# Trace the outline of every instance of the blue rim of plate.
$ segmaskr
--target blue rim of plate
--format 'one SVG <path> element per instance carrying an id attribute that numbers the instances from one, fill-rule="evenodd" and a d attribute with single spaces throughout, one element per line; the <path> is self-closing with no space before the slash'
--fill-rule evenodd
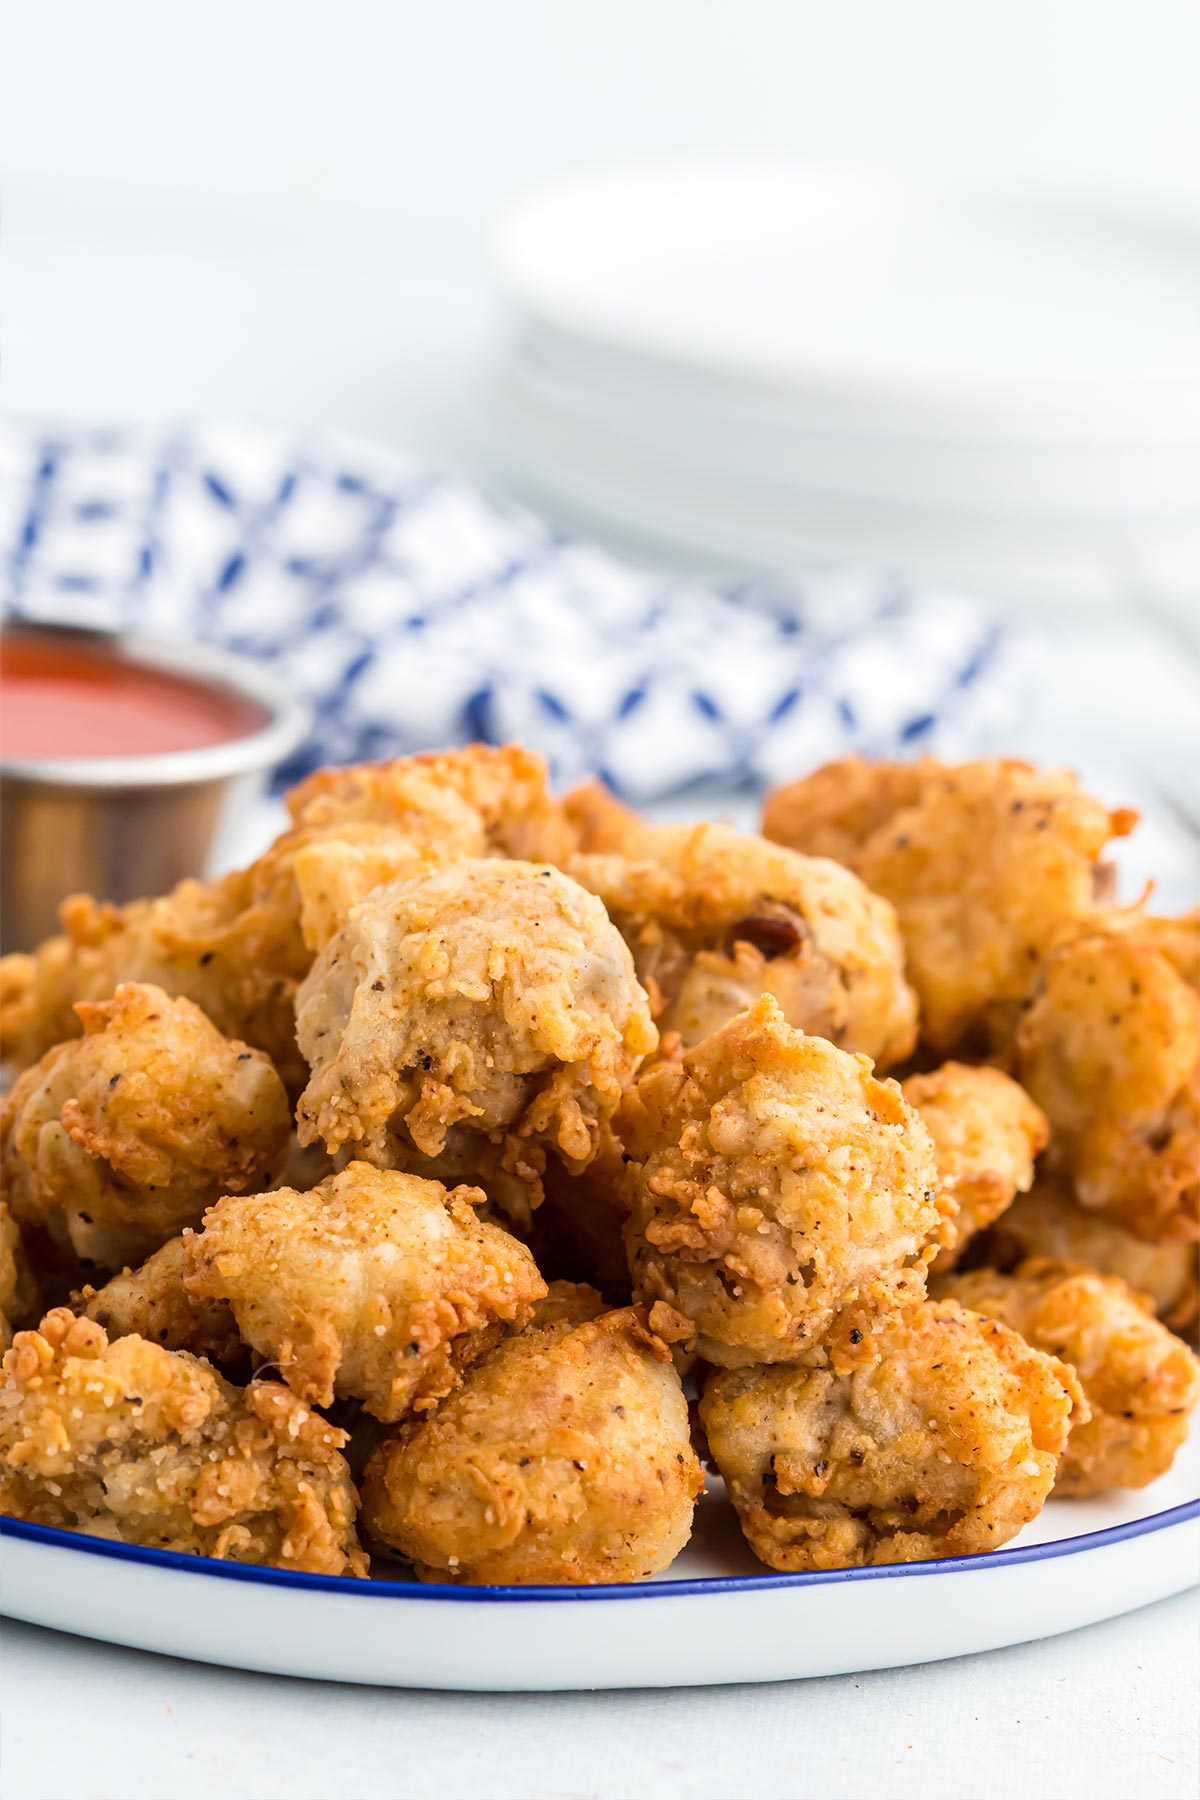
<path id="1" fill-rule="evenodd" d="M 831 1583 L 897 1578 L 930 1573 L 957 1573 L 1045 1561 L 1103 1548 L 1200 1519 L 1200 1498 L 1129 1522 L 1076 1536 L 969 1556 L 839 1570 L 704 1577 L 591 1586 L 459 1586 L 357 1578 L 288 1571 L 112 1542 L 83 1534 L 0 1517 L 0 1536 L 184 1573 L 285 1588 L 436 1602 L 498 1603 L 683 1597 L 687 1595 L 811 1587 Z"/>

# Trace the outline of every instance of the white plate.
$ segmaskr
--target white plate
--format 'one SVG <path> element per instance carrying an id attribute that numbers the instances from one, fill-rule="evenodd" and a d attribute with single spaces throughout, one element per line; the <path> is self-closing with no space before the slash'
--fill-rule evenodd
<path id="1" fill-rule="evenodd" d="M 716 399 L 703 383 L 619 382 L 607 377 L 576 375 L 555 365 L 543 342 L 527 332 L 509 344 L 501 375 L 513 405 L 529 415 L 557 420 L 613 453 L 650 452 L 682 475 L 694 470 L 735 483 L 748 479 L 778 491 L 814 491 L 917 507 L 974 508 L 1002 518 L 1069 518 L 1093 527 L 1112 517 L 1150 523 L 1175 518 L 1196 521 L 1200 479 L 1200 429 L 1192 444 L 1077 442 L 970 436 L 960 439 L 847 430 Z"/>
<path id="2" fill-rule="evenodd" d="M 719 576 L 761 573 L 764 569 L 808 569 L 840 564 L 901 568 L 912 579 L 1043 605 L 1047 599 L 1081 605 L 1151 590 L 1186 607 L 1200 583 L 1200 515 L 1163 522 L 1109 516 L 1099 520 L 1040 519 L 858 497 L 825 489 L 772 488 L 765 483 L 676 465 L 629 440 L 617 447 L 573 418 L 531 405 L 514 383 L 497 382 L 490 391 L 488 413 L 492 457 L 510 481 L 567 528 L 588 532 L 603 530 L 637 553 L 661 554 Z"/>
<path id="3" fill-rule="evenodd" d="M 566 182 L 519 203 L 500 224 L 497 255 L 514 325 L 493 398 L 494 460 L 564 523 L 619 533 L 622 540 L 730 573 L 848 561 L 903 568 L 909 576 L 1033 602 L 1089 603 L 1146 591 L 1185 611 L 1200 568 L 1200 217 L 1101 201 L 818 167 L 760 162 L 636 170 Z"/>
<path id="4" fill-rule="evenodd" d="M 696 1536 L 666 1577 L 634 1587 L 477 1589 L 299 1575 L 149 1551 L 0 1520 L 0 1605 L 9 1616 L 104 1641 L 234 1667 L 332 1680 L 421 1688 L 509 1691 L 671 1686 L 766 1681 L 906 1665 L 987 1650 L 1071 1630 L 1182 1591 L 1200 1578 L 1200 1433 L 1195 1435 L 1170 1474 L 1146 1490 L 1091 1502 L 1052 1502 L 1012 1546 L 986 1556 L 826 1574 L 774 1576 L 750 1558 L 716 1492 L 701 1505 Z"/>
<path id="5" fill-rule="evenodd" d="M 894 176 L 758 163 L 645 170 L 566 183 L 519 204 L 500 225 L 500 272 L 518 309 L 541 326 L 565 334 L 593 356 L 641 359 L 646 367 L 804 394 L 843 423 L 877 428 L 935 418 L 989 431 L 1018 420 L 1023 434 L 1081 429 L 1127 441 L 1146 432 L 1194 435 L 1200 404 L 1200 227 L 1196 221 L 1079 200 L 906 182 Z"/>

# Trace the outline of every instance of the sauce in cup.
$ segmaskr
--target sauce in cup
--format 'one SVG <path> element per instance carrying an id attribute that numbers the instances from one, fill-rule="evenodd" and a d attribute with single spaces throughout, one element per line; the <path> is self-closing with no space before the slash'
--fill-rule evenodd
<path id="1" fill-rule="evenodd" d="M 296 750 L 309 730 L 310 715 L 280 674 L 246 657 L 219 648 L 87 627 L 67 620 L 7 621 L 0 629 L 0 951 L 28 951 L 56 930 L 58 904 L 70 893 L 86 893 L 113 904 L 170 891 L 181 878 L 204 874 L 235 796 L 245 808 L 271 771 Z"/>
<path id="2" fill-rule="evenodd" d="M 128 661 L 76 644 L 67 644 L 31 631 L 0 635 L 0 756 L 9 761 L 136 756 L 198 749 L 246 737 L 263 726 L 267 712 L 243 695 L 166 670 Z"/>

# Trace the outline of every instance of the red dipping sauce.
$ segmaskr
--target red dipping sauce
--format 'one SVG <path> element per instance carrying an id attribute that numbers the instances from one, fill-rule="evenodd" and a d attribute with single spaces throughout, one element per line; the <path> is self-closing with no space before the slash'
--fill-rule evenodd
<path id="1" fill-rule="evenodd" d="M 260 729 L 269 717 L 263 708 L 233 692 L 76 644 L 68 644 L 30 632 L 0 633 L 0 757 L 12 761 L 136 756 L 198 749 L 242 738 Z"/>

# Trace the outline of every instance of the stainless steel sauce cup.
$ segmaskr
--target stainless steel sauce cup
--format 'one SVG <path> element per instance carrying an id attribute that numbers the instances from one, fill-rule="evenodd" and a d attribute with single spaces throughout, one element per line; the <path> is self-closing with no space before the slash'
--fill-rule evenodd
<path id="1" fill-rule="evenodd" d="M 246 803 L 268 773 L 299 745 L 310 726 L 310 712 L 262 664 L 215 648 L 38 620 L 5 622 L 2 633 L 109 657 L 197 682 L 251 705 L 262 721 L 246 735 L 199 748 L 151 754 L 0 760 L 0 946 L 5 951 L 28 950 L 56 928 L 56 906 L 69 893 L 86 892 L 114 902 L 163 893 L 185 876 L 204 873 L 220 822 L 231 804 Z"/>

